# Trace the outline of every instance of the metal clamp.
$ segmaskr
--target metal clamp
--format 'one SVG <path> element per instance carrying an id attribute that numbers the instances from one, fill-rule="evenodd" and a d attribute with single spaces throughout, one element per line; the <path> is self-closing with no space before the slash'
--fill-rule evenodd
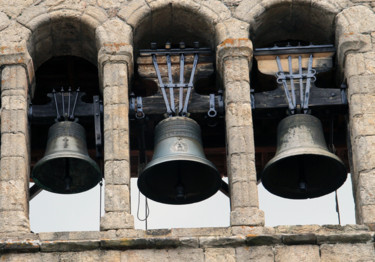
<path id="1" fill-rule="evenodd" d="M 102 142 L 101 123 L 101 119 L 100 114 L 101 112 L 100 107 L 100 103 L 99 96 L 94 96 L 93 99 L 93 106 L 94 118 L 95 134 L 96 154 L 97 158 L 101 158 L 102 156 Z"/>
<path id="2" fill-rule="evenodd" d="M 208 116 L 212 118 L 217 116 L 217 111 L 215 109 L 215 94 L 210 94 L 209 97 L 210 95 L 209 104 L 209 111 L 207 112 Z"/>
<path id="3" fill-rule="evenodd" d="M 146 116 L 145 115 L 143 111 L 143 106 L 142 97 L 138 96 L 137 99 L 137 107 L 136 111 L 135 116 L 137 119 L 142 119 Z"/>
<path id="4" fill-rule="evenodd" d="M 166 113 L 168 117 L 175 115 L 188 116 L 188 105 L 193 87 L 193 82 L 199 58 L 199 53 L 210 53 L 210 50 L 206 48 L 199 48 L 199 43 L 197 42 L 194 43 L 194 48 L 186 48 L 185 43 L 181 42 L 179 49 L 172 49 L 171 45 L 168 41 L 164 49 L 156 49 L 156 43 L 151 43 L 151 49 L 147 50 L 141 50 L 140 53 L 142 55 L 151 55 L 153 64 L 155 69 L 162 95 L 166 108 Z M 180 72 L 179 83 L 175 84 L 173 81 L 172 70 L 171 55 L 179 55 L 180 59 Z M 166 57 L 168 77 L 168 84 L 164 84 L 161 75 L 158 63 L 157 62 L 157 55 L 165 55 Z M 185 82 L 184 78 L 185 56 L 187 54 L 194 54 L 194 59 L 192 69 L 188 83 Z M 179 88 L 179 97 L 178 110 L 177 112 L 175 102 L 174 95 L 174 88 Z M 169 90 L 169 101 L 168 99 L 166 89 L 167 87 Z M 186 95 L 184 99 L 184 88 L 187 88 Z"/>
<path id="5" fill-rule="evenodd" d="M 299 71 L 298 74 L 293 73 L 292 64 L 292 60 L 291 56 L 288 56 L 288 61 L 289 73 L 285 73 L 282 67 L 280 57 L 277 55 L 276 60 L 279 72 L 276 73 L 277 79 L 277 83 L 282 85 L 284 89 L 286 98 L 288 103 L 288 107 L 291 114 L 294 114 L 299 107 L 296 102 L 295 85 L 294 80 L 299 80 L 300 106 L 303 110 L 305 114 L 309 111 L 308 107 L 310 94 L 311 83 L 316 82 L 316 70 L 312 69 L 313 57 L 314 55 L 310 54 L 308 64 L 307 72 L 304 73 L 302 69 L 302 57 L 298 56 Z M 303 84 L 303 79 L 306 79 L 306 85 Z M 289 80 L 289 85 L 288 87 L 287 80 Z"/>

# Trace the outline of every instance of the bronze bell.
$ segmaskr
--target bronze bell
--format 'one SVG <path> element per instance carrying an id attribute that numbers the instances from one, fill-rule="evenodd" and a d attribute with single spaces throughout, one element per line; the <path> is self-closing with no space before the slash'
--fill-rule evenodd
<path id="1" fill-rule="evenodd" d="M 205 157 L 202 146 L 200 126 L 194 120 L 184 117 L 171 117 L 160 122 L 155 129 L 155 145 L 153 159 L 149 162 L 141 173 L 138 179 L 138 186 L 140 191 L 147 197 L 155 201 L 168 204 L 188 204 L 198 202 L 208 198 L 216 193 L 221 186 L 222 181 L 219 173 L 215 166 Z"/>
<path id="2" fill-rule="evenodd" d="M 275 155 L 266 165 L 261 175 L 261 179 L 264 186 L 268 191 L 281 197 L 293 199 L 303 199 L 319 197 L 332 192 L 339 188 L 345 181 L 347 176 L 347 172 L 344 163 L 335 155 L 329 151 L 325 142 L 322 126 L 320 120 L 313 116 L 305 114 L 296 114 L 285 118 L 279 123 L 277 131 L 277 150 Z"/>
<path id="3" fill-rule="evenodd" d="M 85 130 L 80 124 L 68 121 L 64 121 L 56 123 L 50 127 L 48 134 L 47 146 L 45 154 L 41 160 L 37 162 L 33 169 L 32 174 L 33 181 L 42 188 L 48 191 L 55 193 L 68 194 L 84 192 L 96 186 L 101 179 L 101 172 L 96 162 L 89 157 L 86 144 Z"/>

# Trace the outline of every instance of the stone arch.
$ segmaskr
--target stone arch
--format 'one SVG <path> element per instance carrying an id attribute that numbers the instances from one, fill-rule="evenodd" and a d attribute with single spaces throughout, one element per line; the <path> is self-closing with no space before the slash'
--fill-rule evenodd
<path id="1" fill-rule="evenodd" d="M 158 40 L 158 42 L 163 43 L 166 41 L 177 42 L 184 41 L 189 45 L 192 41 L 197 40 L 204 44 L 214 49 L 219 42 L 217 31 L 215 27 L 219 24 L 231 18 L 230 10 L 220 1 L 206 1 L 208 2 L 194 1 L 162 0 L 156 0 L 148 4 L 136 2 L 131 2 L 120 11 L 118 16 L 132 26 L 134 34 L 134 47 L 148 48 L 150 41 Z"/>
<path id="2" fill-rule="evenodd" d="M 288 0 L 280 1 L 272 1 L 262 0 L 256 1 L 244 0 L 238 7 L 235 12 L 235 16 L 241 20 L 250 23 L 250 35 L 255 47 L 268 46 L 277 40 L 284 40 L 295 39 L 302 40 L 316 44 L 320 44 L 333 42 L 335 38 L 335 18 L 337 14 L 347 7 L 352 5 L 350 1 L 346 0 L 340 1 L 320 1 L 316 0 L 312 1 L 292 1 Z"/>
<path id="3" fill-rule="evenodd" d="M 68 9 L 41 13 L 33 17 L 29 17 L 34 13 L 30 10 L 23 13 L 18 19 L 19 22 L 31 30 L 31 35 L 27 42 L 27 47 L 36 69 L 44 62 L 53 56 L 70 55 L 82 57 L 95 65 L 97 64 L 97 54 L 98 52 L 95 35 L 96 27 L 107 18 L 98 19 L 91 17 L 86 13 Z"/>

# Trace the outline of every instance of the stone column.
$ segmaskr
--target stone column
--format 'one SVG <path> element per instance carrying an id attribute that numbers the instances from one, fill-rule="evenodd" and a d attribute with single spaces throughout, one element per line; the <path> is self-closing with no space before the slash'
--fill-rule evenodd
<path id="1" fill-rule="evenodd" d="M 247 39 L 230 39 L 224 41 L 218 46 L 217 55 L 219 70 L 221 72 L 224 85 L 225 93 L 226 136 L 227 138 L 227 156 L 229 183 L 231 203 L 231 226 L 253 225 L 264 225 L 264 213 L 259 209 L 257 183 L 255 165 L 255 155 L 250 97 L 249 64 L 252 57 L 252 43 Z"/>
<path id="2" fill-rule="evenodd" d="M 1 100 L 2 104 L 1 115 L 1 153 L 0 176 L 0 233 L 19 232 L 25 233 L 30 232 L 28 195 L 29 185 L 29 139 L 27 121 L 27 110 L 28 106 L 27 99 L 28 82 L 25 68 L 19 65 L 4 66 L 1 75 Z"/>
<path id="3" fill-rule="evenodd" d="M 129 134 L 128 111 L 129 106 L 128 101 L 128 67 L 127 63 L 119 61 L 108 61 L 102 66 L 104 115 L 104 166 L 105 188 L 105 213 L 101 221 L 101 230 L 121 229 L 134 228 L 134 220 L 130 210 L 130 175 Z"/>
<path id="4" fill-rule="evenodd" d="M 375 200 L 374 196 L 375 186 L 375 105 L 374 101 L 375 97 L 375 63 L 375 49 L 373 45 L 375 32 L 375 15 L 371 9 L 363 6 L 355 6 L 346 9 L 336 16 L 336 42 L 339 65 L 348 85 L 349 123 L 349 130 L 350 140 L 348 144 L 350 155 L 352 181 L 356 210 L 356 222 L 360 224 L 365 224 L 375 231 Z"/>

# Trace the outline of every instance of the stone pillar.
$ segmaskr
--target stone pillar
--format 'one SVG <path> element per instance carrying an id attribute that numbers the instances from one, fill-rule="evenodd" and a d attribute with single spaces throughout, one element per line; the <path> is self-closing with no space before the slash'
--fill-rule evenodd
<path id="1" fill-rule="evenodd" d="M 348 143 L 348 147 L 351 154 L 351 172 L 353 184 L 353 191 L 356 209 L 356 221 L 360 224 L 365 224 L 375 231 L 375 200 L 374 196 L 375 186 L 375 106 L 374 102 L 375 96 L 375 63 L 375 49 L 373 45 L 375 30 L 375 15 L 371 9 L 363 6 L 355 6 L 346 9 L 336 16 L 336 42 L 339 65 L 348 85 L 349 123 L 349 128 L 350 140 Z"/>
<path id="2" fill-rule="evenodd" d="M 4 66 L 1 75 L 1 100 L 2 104 L 1 115 L 1 153 L 0 176 L 0 233 L 21 232 L 25 233 L 30 232 L 29 217 L 28 219 L 29 211 L 28 195 L 29 185 L 29 140 L 27 120 L 27 111 L 28 105 L 27 100 L 28 82 L 25 68 L 19 65 Z"/>
<path id="3" fill-rule="evenodd" d="M 225 92 L 226 138 L 227 136 L 227 156 L 229 183 L 231 203 L 231 226 L 253 225 L 264 225 L 264 213 L 259 209 L 257 183 L 255 165 L 255 155 L 250 97 L 249 66 L 252 55 L 252 43 L 247 39 L 230 39 L 224 41 L 218 46 L 217 55 L 219 70 L 222 76 Z"/>
<path id="4" fill-rule="evenodd" d="M 109 61 L 103 64 L 103 73 L 102 77 L 103 83 L 104 122 L 104 166 L 105 188 L 105 213 L 101 220 L 101 230 L 121 229 L 134 228 L 134 220 L 130 210 L 130 173 L 129 134 L 128 111 L 129 106 L 128 101 L 128 67 L 127 63 L 119 61 Z"/>

